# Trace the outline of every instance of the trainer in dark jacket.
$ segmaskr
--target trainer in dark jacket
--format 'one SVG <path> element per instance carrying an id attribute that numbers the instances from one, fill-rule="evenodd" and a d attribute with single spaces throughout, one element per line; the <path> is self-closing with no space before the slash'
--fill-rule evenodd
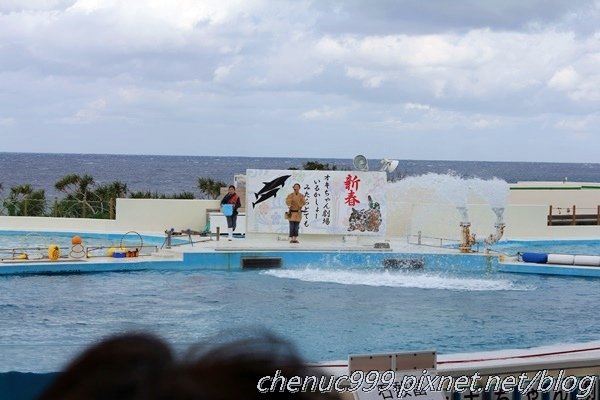
<path id="1" fill-rule="evenodd" d="M 233 232 L 236 228 L 236 224 L 237 220 L 238 210 L 241 206 L 241 202 L 239 196 L 237 195 L 235 186 L 231 185 L 228 188 L 228 192 L 221 201 L 221 206 L 227 204 L 233 205 L 233 212 L 231 216 L 226 216 L 228 229 L 228 240 L 231 241 L 233 237 Z"/>

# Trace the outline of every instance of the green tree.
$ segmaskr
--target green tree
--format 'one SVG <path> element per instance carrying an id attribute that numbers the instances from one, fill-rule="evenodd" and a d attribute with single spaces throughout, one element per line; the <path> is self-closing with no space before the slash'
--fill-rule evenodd
<path id="1" fill-rule="evenodd" d="M 90 189 L 95 183 L 93 177 L 87 174 L 82 176 L 71 174 L 62 178 L 55 184 L 55 188 L 66 195 L 64 199 L 56 202 L 54 206 L 53 215 L 58 215 L 66 217 L 78 217 L 82 218 L 91 217 L 102 217 L 95 215 L 97 211 L 92 202 L 99 203 L 100 198 Z"/>
<path id="2" fill-rule="evenodd" d="M 338 169 L 336 165 L 327 163 L 322 163 L 318 161 L 308 161 L 303 164 L 302 169 L 305 170 L 334 170 L 334 171 Z M 297 170 L 297 168 L 293 167 L 287 169 L 291 170 Z"/>
<path id="3" fill-rule="evenodd" d="M 28 184 L 12 187 L 8 198 L 4 200 L 4 205 L 8 212 L 8 215 L 15 216 L 41 216 L 45 215 L 46 205 L 45 190 L 35 190 Z"/>
<path id="4" fill-rule="evenodd" d="M 157 199 L 161 198 L 161 195 L 157 192 L 151 193 L 153 192 L 147 191 L 137 191 L 135 192 L 130 192 L 129 197 L 135 199 Z"/>
<path id="5" fill-rule="evenodd" d="M 185 191 L 184 192 L 173 194 L 172 198 L 175 199 L 195 199 L 195 197 L 194 193 Z"/>
<path id="6" fill-rule="evenodd" d="M 157 192 L 143 191 L 139 191 L 130 193 L 130 198 L 143 199 L 195 199 L 194 193 L 185 191 L 180 193 L 176 193 L 171 195 L 163 194 Z"/>
<path id="7" fill-rule="evenodd" d="M 220 196 L 220 192 L 221 188 L 227 186 L 225 182 L 213 180 L 212 178 L 204 178 L 200 177 L 198 180 L 198 189 L 206 196 L 211 199 L 216 199 Z"/>
<path id="8" fill-rule="evenodd" d="M 97 217 L 106 218 L 114 219 L 116 211 L 116 198 L 123 198 L 127 197 L 128 189 L 125 183 L 118 181 L 113 181 L 112 183 L 103 185 L 97 187 L 94 193 L 100 202 L 99 210 L 97 206 Z M 107 210 L 105 206 L 109 206 Z"/>

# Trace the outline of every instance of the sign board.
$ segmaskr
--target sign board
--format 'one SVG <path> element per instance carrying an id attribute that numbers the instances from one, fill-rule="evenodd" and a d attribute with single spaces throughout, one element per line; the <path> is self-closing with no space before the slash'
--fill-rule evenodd
<path id="1" fill-rule="evenodd" d="M 385 378 L 386 372 L 380 373 L 379 384 L 372 384 L 372 380 L 370 380 L 367 373 L 360 385 L 353 393 L 356 400 L 408 400 L 446 400 L 445 394 L 441 391 L 432 390 L 425 384 L 419 384 L 428 374 L 432 379 L 436 375 L 436 371 L 427 371 L 427 374 L 416 374 L 414 370 L 407 371 L 396 371 L 391 381 Z M 395 371 L 386 371 L 392 373 Z M 370 371 L 372 375 L 374 371 Z"/>
<path id="2" fill-rule="evenodd" d="M 435 351 L 420 351 L 415 352 L 362 355 L 350 355 L 349 360 L 349 381 L 351 390 L 356 400 L 397 400 L 401 399 L 422 400 L 446 400 L 445 395 L 441 390 L 436 380 L 437 374 L 437 359 Z"/>
<path id="3" fill-rule="evenodd" d="M 385 235 L 386 227 L 386 199 L 385 192 L 387 177 L 385 172 L 342 171 L 287 170 L 267 170 L 249 169 L 246 173 L 246 228 L 247 232 L 268 233 L 287 233 L 289 228 L 288 222 L 283 215 L 287 211 L 286 198 L 292 192 L 294 183 L 300 184 L 300 192 L 305 195 L 306 203 L 302 210 L 301 233 L 306 234 L 380 235 Z"/>

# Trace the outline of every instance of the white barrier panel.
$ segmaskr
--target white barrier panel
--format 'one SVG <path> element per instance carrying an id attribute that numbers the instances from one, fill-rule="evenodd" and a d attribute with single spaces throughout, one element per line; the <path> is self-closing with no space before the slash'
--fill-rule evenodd
<path id="1" fill-rule="evenodd" d="M 550 264 L 571 265 L 573 265 L 574 261 L 574 255 L 556 254 L 548 254 L 548 259 L 547 263 Z"/>
<path id="2" fill-rule="evenodd" d="M 435 370 L 417 371 L 413 370 L 395 371 L 389 370 L 377 375 L 380 382 L 376 385 L 369 383 L 369 375 L 373 375 L 376 371 L 371 371 L 365 375 L 357 389 L 353 392 L 355 400 L 403 400 L 417 398 L 420 400 L 445 400 L 445 394 L 441 391 L 437 391 L 426 388 L 431 381 L 437 382 L 435 376 L 437 375 Z M 390 375 L 391 380 L 387 380 L 386 375 Z"/>
<path id="3" fill-rule="evenodd" d="M 220 229 L 220 234 L 227 234 L 227 222 L 226 218 L 223 213 L 219 212 L 209 212 L 208 216 L 210 223 L 210 227 L 211 233 L 217 233 L 217 227 L 221 228 Z M 245 213 L 239 213 L 237 218 L 236 225 L 236 229 L 234 233 L 245 235 L 246 231 L 245 229 L 246 223 L 246 218 Z"/>
<path id="4" fill-rule="evenodd" d="M 574 265 L 595 266 L 600 266 L 600 256 L 580 255 L 575 255 L 574 258 Z"/>
<path id="5" fill-rule="evenodd" d="M 397 400 L 418 398 L 420 400 L 445 400 L 444 393 L 436 387 L 431 387 L 423 382 L 430 383 L 437 374 L 437 357 L 435 351 L 420 351 L 403 353 L 364 355 L 350 355 L 349 360 L 349 372 L 350 390 L 353 394 L 355 400 Z"/>

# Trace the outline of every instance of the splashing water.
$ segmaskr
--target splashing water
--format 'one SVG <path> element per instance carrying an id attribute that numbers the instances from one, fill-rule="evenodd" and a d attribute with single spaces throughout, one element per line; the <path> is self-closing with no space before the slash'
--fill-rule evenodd
<path id="1" fill-rule="evenodd" d="M 482 197 L 492 207 L 502 208 L 505 206 L 509 187 L 506 181 L 496 178 L 486 180 L 479 178 L 464 178 L 452 173 L 442 175 L 440 174 L 429 173 L 424 175 L 408 177 L 402 180 L 395 182 L 389 184 L 388 193 L 398 198 L 406 198 L 425 199 L 431 203 L 449 203 L 457 207 L 466 207 L 469 193 L 476 194 Z"/>
<path id="2" fill-rule="evenodd" d="M 321 269 L 317 268 L 306 268 L 304 269 L 282 270 L 272 270 L 264 271 L 263 274 L 286 279 L 295 279 L 307 282 L 318 282 L 333 283 L 345 285 L 361 285 L 383 287 L 395 287 L 429 289 L 464 291 L 526 291 L 535 289 L 525 285 L 518 285 L 507 279 L 489 279 L 462 277 L 431 273 L 393 271 L 358 271 Z"/>
<path id="3" fill-rule="evenodd" d="M 412 176 L 389 184 L 388 194 L 391 194 L 397 198 L 404 198 L 414 199 L 417 201 L 426 201 L 432 203 L 449 203 L 459 207 L 466 207 L 468 190 L 467 191 L 466 181 L 454 174 L 439 174 L 429 173 L 421 176 Z"/>
<path id="4" fill-rule="evenodd" d="M 454 206 L 461 217 L 461 222 L 469 223 L 469 215 L 467 206 L 469 195 L 478 196 L 490 205 L 497 217 L 497 223 L 501 223 L 504 209 L 507 199 L 509 186 L 506 181 L 496 178 L 486 180 L 479 178 L 463 178 L 455 173 L 441 174 L 429 173 L 424 175 L 408 177 L 402 180 L 388 184 L 388 197 L 405 201 L 415 204 L 432 203 L 450 204 Z M 417 214 L 413 222 L 415 226 L 423 226 L 425 221 L 419 220 L 427 216 Z"/>
<path id="5" fill-rule="evenodd" d="M 508 183 L 502 179 L 494 178 L 490 180 L 483 180 L 475 177 L 472 181 L 471 190 L 485 199 L 492 208 L 504 208 L 506 205 L 509 187 Z"/>

